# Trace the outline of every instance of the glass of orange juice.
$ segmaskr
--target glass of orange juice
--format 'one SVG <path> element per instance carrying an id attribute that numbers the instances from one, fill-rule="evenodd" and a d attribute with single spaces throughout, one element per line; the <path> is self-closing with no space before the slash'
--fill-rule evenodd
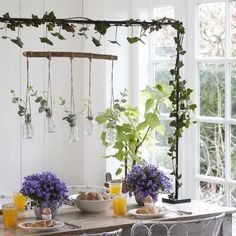
<path id="1" fill-rule="evenodd" d="M 120 195 L 122 192 L 122 183 L 120 182 L 110 182 L 109 185 L 109 190 L 110 194 L 115 195 Z"/>
<path id="2" fill-rule="evenodd" d="M 127 199 L 127 195 L 125 194 L 121 194 L 116 196 L 115 197 L 113 201 L 114 215 L 117 216 L 126 216 L 126 211 Z"/>
<path id="3" fill-rule="evenodd" d="M 26 198 L 22 193 L 18 192 L 14 192 L 13 196 L 14 202 L 15 203 L 17 207 L 17 211 L 24 212 L 26 203 Z"/>
<path id="4" fill-rule="evenodd" d="M 4 204 L 2 207 L 3 220 L 3 224 L 5 229 L 15 229 L 17 224 L 17 208 L 15 204 L 13 203 L 6 203 L 8 204 Z"/>

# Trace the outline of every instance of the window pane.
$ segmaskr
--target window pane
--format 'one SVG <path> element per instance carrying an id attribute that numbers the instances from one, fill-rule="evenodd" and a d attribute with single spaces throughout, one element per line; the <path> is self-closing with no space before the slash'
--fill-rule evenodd
<path id="1" fill-rule="evenodd" d="M 231 205 L 232 207 L 236 207 L 236 187 L 235 186 L 231 188 Z"/>
<path id="2" fill-rule="evenodd" d="M 156 140 L 158 141 L 155 146 L 155 163 L 159 166 L 163 167 L 167 169 L 172 169 L 171 157 L 167 154 L 169 149 L 168 138 L 169 137 L 171 137 L 173 133 L 173 128 L 169 126 L 170 121 L 168 120 L 161 120 L 161 122 L 166 128 L 166 132 L 164 136 L 156 132 L 155 135 Z"/>
<path id="3" fill-rule="evenodd" d="M 224 117 L 225 113 L 225 69 L 224 64 L 212 64 L 200 63 L 199 65 L 199 69 L 200 91 L 200 115 L 205 116 L 211 116 Z"/>
<path id="4" fill-rule="evenodd" d="M 232 125 L 231 128 L 231 143 L 230 141 L 231 145 L 231 178 L 235 180 L 236 180 L 236 125 Z"/>
<path id="5" fill-rule="evenodd" d="M 219 3 L 210 3 L 202 4 L 198 5 L 198 11 L 199 39 L 199 55 L 205 57 L 220 57 L 224 56 L 225 52 L 225 3 L 221 2 L 217 2 Z"/>
<path id="6" fill-rule="evenodd" d="M 236 55 L 236 3 L 235 1 L 231 1 L 231 29 L 231 53 L 232 57 L 235 57 Z"/>
<path id="7" fill-rule="evenodd" d="M 223 186 L 220 184 L 216 184 L 208 182 L 205 182 L 201 181 L 200 184 L 200 199 L 206 202 L 213 203 L 219 205 L 225 205 L 225 195 L 224 197 L 225 192 Z"/>
<path id="8" fill-rule="evenodd" d="M 162 62 L 163 63 L 159 63 L 155 64 L 155 69 L 154 67 L 155 73 L 155 79 L 154 83 L 160 83 L 164 84 L 169 85 L 169 81 L 173 79 L 173 78 L 170 73 L 170 68 L 171 70 L 174 66 L 174 63 Z M 160 107 L 159 109 L 161 113 L 164 113 L 169 114 L 171 110 L 171 104 L 169 100 L 170 99 L 166 99 L 163 104 L 162 102 L 160 105 Z"/>
<path id="9" fill-rule="evenodd" d="M 200 174 L 209 176 L 222 177 L 222 179 L 225 175 L 224 173 L 225 165 L 225 136 L 225 127 L 223 124 L 201 123 L 200 124 Z"/>
<path id="10" fill-rule="evenodd" d="M 233 63 L 231 67 L 231 116 L 232 118 L 236 118 L 236 63 Z"/>
<path id="11" fill-rule="evenodd" d="M 176 54 L 175 47 L 175 45 L 173 37 L 175 36 L 176 32 L 171 26 L 164 26 L 161 30 L 155 33 L 155 57 L 170 58 Z M 158 8 L 154 9 L 154 14 L 155 18 L 164 18 L 162 17 L 174 18 L 174 8 L 172 7 L 161 7 L 163 8 Z"/>

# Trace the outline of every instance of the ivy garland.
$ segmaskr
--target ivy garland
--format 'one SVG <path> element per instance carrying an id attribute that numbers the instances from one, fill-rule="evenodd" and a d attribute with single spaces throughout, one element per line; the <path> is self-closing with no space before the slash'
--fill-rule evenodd
<path id="1" fill-rule="evenodd" d="M 46 25 L 46 36 L 40 37 L 39 38 L 41 42 L 50 45 L 54 45 L 48 34 L 50 32 L 51 36 L 60 40 L 66 40 L 62 32 L 70 32 L 74 38 L 76 35 L 85 37 L 87 39 L 89 38 L 87 33 L 93 25 L 93 32 L 97 35 L 91 36 L 91 40 L 97 47 L 101 46 L 101 39 L 107 32 L 110 27 L 116 27 L 116 31 L 115 40 L 109 40 L 109 42 L 120 46 L 119 42 L 117 42 L 117 27 L 132 27 L 136 26 L 140 28 L 140 35 L 127 37 L 127 41 L 131 44 L 139 42 L 143 43 L 143 39 L 146 35 L 159 30 L 164 26 L 168 25 L 176 30 L 176 35 L 174 39 L 176 46 L 176 59 L 174 68 L 169 71 L 174 78 L 168 82 L 174 88 L 169 98 L 172 104 L 172 110 L 169 116 L 174 119 L 170 122 L 170 126 L 174 128 L 174 133 L 172 137 L 169 137 L 168 142 L 170 146 L 168 154 L 172 159 L 173 167 L 173 172 L 171 173 L 175 178 L 175 194 L 174 198 L 178 199 L 178 190 L 181 185 L 180 180 L 182 176 L 178 172 L 178 146 L 179 140 L 182 136 L 184 129 L 189 127 L 192 122 L 190 116 L 190 112 L 196 110 L 196 105 L 190 103 L 190 98 L 192 91 L 190 88 L 186 88 L 186 81 L 180 76 L 180 70 L 184 65 L 180 57 L 187 52 L 183 49 L 183 39 L 185 32 L 182 22 L 169 18 L 164 18 L 156 20 L 154 19 L 148 22 L 144 21 L 131 19 L 123 21 L 96 21 L 86 18 L 77 17 L 75 18 L 57 19 L 53 12 L 46 12 L 41 19 L 36 15 L 32 14 L 32 18 L 13 18 L 7 13 L 0 17 L 0 22 L 4 23 L 4 26 L 0 28 L 4 32 L 3 39 L 8 39 L 20 47 L 23 48 L 23 43 L 20 37 L 20 30 L 24 27 L 33 27 L 37 28 L 41 25 Z M 16 37 L 12 38 L 7 35 L 8 30 L 12 31 L 16 31 Z M 77 25 L 79 25 L 78 31 L 77 29 Z"/>

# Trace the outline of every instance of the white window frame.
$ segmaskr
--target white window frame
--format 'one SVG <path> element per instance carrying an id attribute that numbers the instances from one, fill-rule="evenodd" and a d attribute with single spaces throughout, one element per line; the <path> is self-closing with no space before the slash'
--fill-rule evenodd
<path id="1" fill-rule="evenodd" d="M 188 151 L 189 160 L 188 163 L 188 169 L 195 170 L 189 172 L 189 184 L 188 188 L 193 198 L 199 199 L 200 195 L 199 187 L 200 181 L 204 181 L 223 185 L 225 190 L 225 200 L 226 206 L 230 206 L 231 202 L 230 195 L 230 190 L 233 185 L 236 185 L 236 181 L 231 179 L 231 169 L 230 160 L 231 156 L 230 151 L 230 124 L 236 124 L 236 119 L 231 119 L 230 116 L 231 105 L 230 80 L 231 82 L 230 67 L 232 62 L 236 62 L 236 58 L 231 58 L 229 54 L 230 44 L 226 42 L 231 42 L 230 37 L 230 1 L 226 0 L 190 0 L 188 7 L 188 70 L 189 86 L 193 88 L 194 92 L 193 94 L 194 100 L 197 103 L 198 107 L 200 103 L 197 97 L 199 93 L 199 85 L 198 66 L 200 62 L 211 63 L 224 63 L 225 65 L 225 118 L 215 117 L 208 117 L 200 116 L 198 108 L 194 118 L 196 121 L 214 123 L 220 123 L 225 125 L 225 178 L 220 178 L 209 176 L 205 176 L 198 174 L 200 165 L 199 158 L 199 141 L 200 129 L 198 124 L 191 127 L 188 131 L 188 138 L 191 145 Z M 198 56 L 198 48 L 199 36 L 197 8 L 198 4 L 207 3 L 213 3 L 216 2 L 225 2 L 225 27 L 226 31 L 225 40 L 225 57 L 221 58 L 214 57 L 210 58 L 202 58 Z M 191 185 L 197 186 L 191 189 Z"/>

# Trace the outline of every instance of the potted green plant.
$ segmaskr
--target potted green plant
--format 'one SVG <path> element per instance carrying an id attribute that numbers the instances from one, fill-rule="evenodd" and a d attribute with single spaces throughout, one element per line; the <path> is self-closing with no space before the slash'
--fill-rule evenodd
<path id="1" fill-rule="evenodd" d="M 118 175 L 122 172 L 122 168 L 124 168 L 126 179 L 128 172 L 132 166 L 143 162 L 144 160 L 141 149 L 145 145 L 150 144 L 152 137 L 151 133 L 155 130 L 164 135 L 165 131 L 165 127 L 160 123 L 159 116 L 159 107 L 163 100 L 168 101 L 168 97 L 170 93 L 170 87 L 166 85 L 158 84 L 153 87 L 148 87 L 141 92 L 143 103 L 144 101 L 144 111 L 142 115 L 137 107 L 127 105 L 127 94 L 126 90 L 122 93 L 120 99 L 115 99 L 112 107 L 107 108 L 105 112 L 101 112 L 96 118 L 96 121 L 101 125 L 105 125 L 106 129 L 101 133 L 102 144 L 105 146 L 111 146 L 115 150 L 113 154 L 105 156 L 107 158 L 112 157 L 117 159 L 121 163 L 120 166 L 116 171 L 116 175 Z M 111 129 L 114 129 L 116 134 L 114 138 L 113 142 L 108 142 L 107 136 Z"/>

